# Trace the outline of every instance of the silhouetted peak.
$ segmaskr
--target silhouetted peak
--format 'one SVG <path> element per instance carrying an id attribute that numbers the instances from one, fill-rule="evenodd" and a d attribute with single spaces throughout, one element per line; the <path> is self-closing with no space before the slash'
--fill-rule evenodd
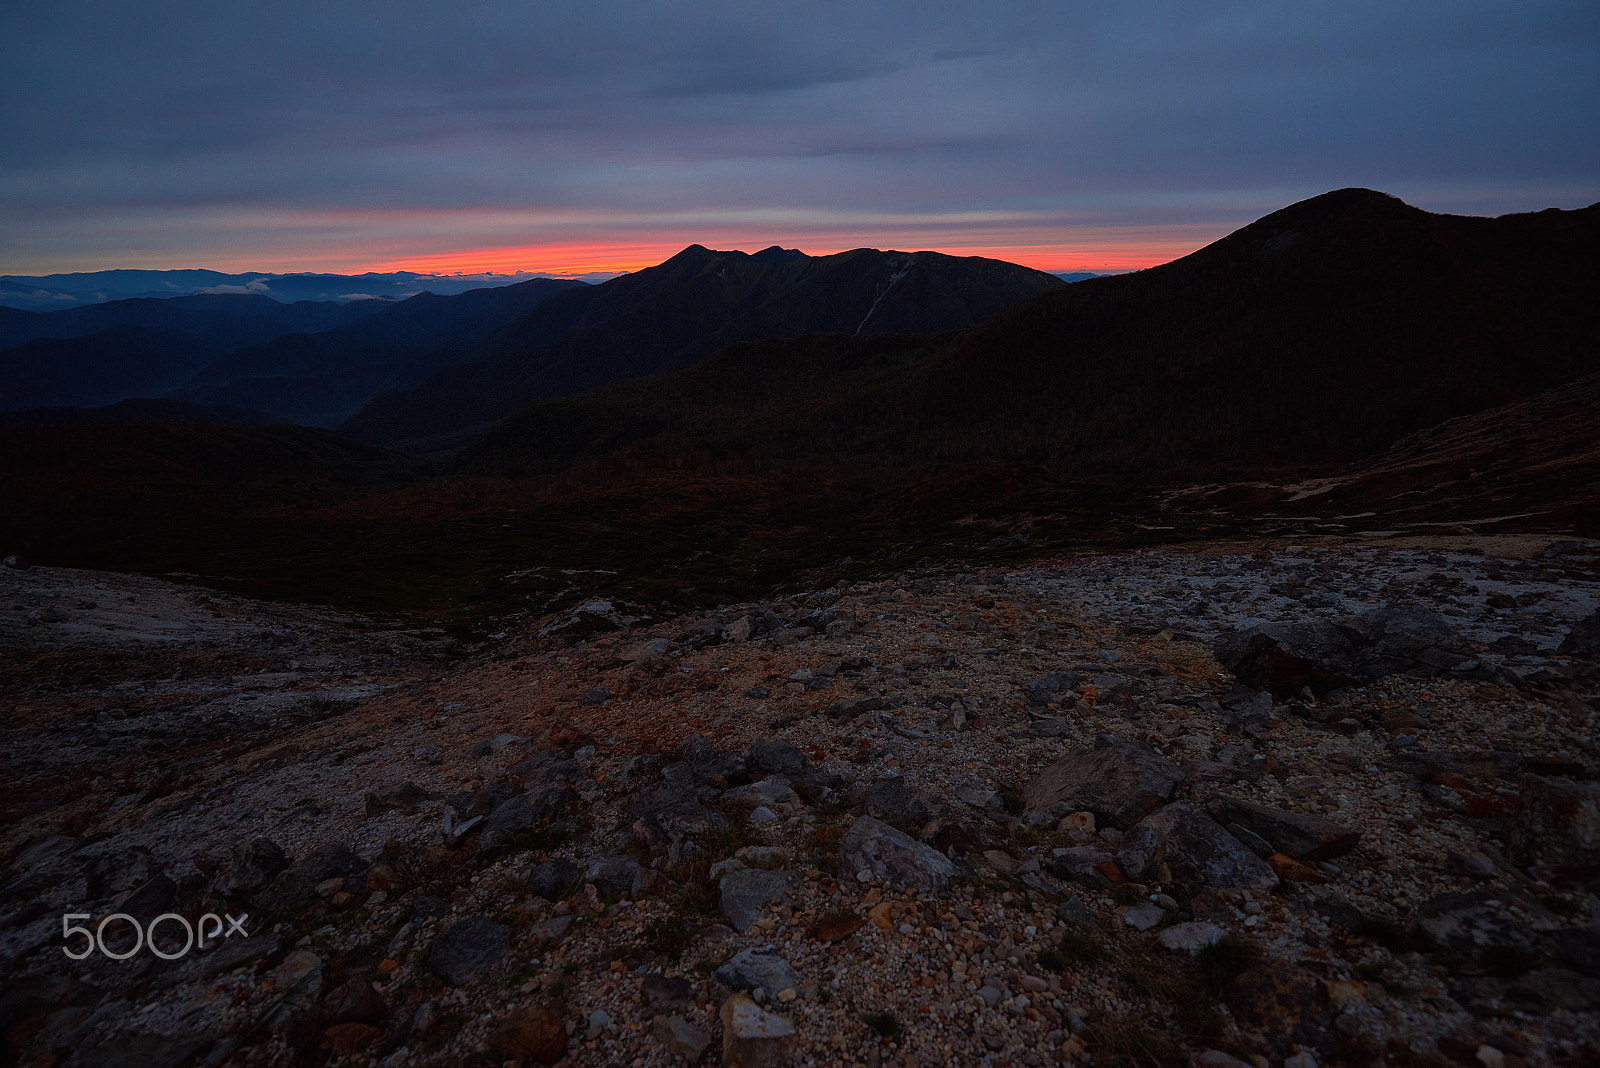
<path id="1" fill-rule="evenodd" d="M 750 255 L 751 260 L 763 262 L 787 262 L 808 259 L 807 254 L 797 249 L 785 249 L 775 244 Z"/>
<path id="2" fill-rule="evenodd" d="M 1346 188 L 1328 192 L 1293 204 L 1263 217 L 1256 225 L 1292 226 L 1301 229 L 1348 217 L 1381 218 L 1423 214 L 1420 210 L 1391 195 L 1366 188 Z"/>

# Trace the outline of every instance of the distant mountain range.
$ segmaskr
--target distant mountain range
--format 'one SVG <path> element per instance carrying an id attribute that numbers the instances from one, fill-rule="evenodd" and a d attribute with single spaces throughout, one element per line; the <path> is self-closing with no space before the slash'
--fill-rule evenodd
<path id="1" fill-rule="evenodd" d="M 523 612 L 529 595 L 506 572 L 580 567 L 642 575 L 654 599 L 700 598 L 838 571 L 844 558 L 974 559 L 997 533 L 1034 529 L 1054 547 L 1111 547 L 1260 533 L 1405 529 L 1544 530 L 1600 537 L 1600 205 L 1487 219 L 1430 214 L 1372 190 L 1345 189 L 1289 206 L 1167 266 L 1073 283 L 994 261 L 866 250 L 819 258 L 774 248 L 750 256 L 692 246 L 660 266 L 598 285 L 537 283 L 399 302 L 331 328 L 258 340 L 209 360 L 200 350 L 244 323 L 214 320 L 211 335 L 161 335 L 145 373 L 185 380 L 164 400 L 0 416 L 0 549 L 73 566 L 180 570 L 282 596 L 361 603 L 460 605 L 477 598 Z M 158 332 L 174 323 L 93 321 L 80 355 L 113 379 L 118 330 Z M 230 424 L 292 413 L 331 420 L 383 388 L 342 430 Z M 0 392 L 19 350 L 73 339 L 39 335 L 0 355 Z M 409 454 L 369 443 L 406 442 Z"/>
<path id="2" fill-rule="evenodd" d="M 464 444 L 535 397 L 576 393 L 599 385 L 685 367 L 737 342 L 821 334 L 854 335 L 943 332 L 968 328 L 1029 297 L 1064 285 L 1056 276 L 1001 261 L 928 252 L 909 253 L 860 249 L 818 258 L 774 246 L 756 253 L 718 252 L 694 244 L 662 264 L 594 286 L 558 294 L 490 336 L 477 359 L 439 373 L 409 392 L 381 397 L 341 428 L 352 437 L 371 444 L 418 443 L 434 447 Z"/>
<path id="3" fill-rule="evenodd" d="M 448 297 L 425 293 L 403 301 L 311 302 L 281 303 L 263 295 L 214 294 L 161 299 L 135 298 L 46 313 L 0 308 L 0 412 L 67 406 L 91 407 L 169 394 L 190 402 L 197 417 L 209 406 L 258 410 L 269 421 L 323 425 L 337 425 L 382 391 L 406 388 L 473 351 L 483 338 L 552 293 L 584 284 L 573 280 L 537 279 L 516 285 L 472 290 Z"/>
<path id="4" fill-rule="evenodd" d="M 1381 452 L 1401 437 L 1451 418 L 1484 411 L 1600 370 L 1600 206 L 1487 219 L 1430 214 L 1368 189 L 1332 192 L 1278 211 L 1189 256 L 1146 271 L 1057 287 L 960 333 L 941 338 L 816 337 L 736 345 L 685 371 L 529 406 L 461 454 L 466 470 L 543 475 L 585 464 L 641 470 L 759 471 L 781 463 L 828 470 L 928 470 L 939 466 L 1028 461 L 1066 473 L 1169 478 L 1248 477 L 1277 468 L 1345 463 Z"/>
<path id="5" fill-rule="evenodd" d="M 284 303 L 307 301 L 340 303 L 363 300 L 400 300 L 424 291 L 445 295 L 528 280 L 526 275 L 439 275 L 410 272 L 369 273 L 357 275 L 249 272 L 231 274 L 201 269 L 169 270 L 114 270 L 34 276 L 0 276 L 0 306 L 33 311 L 51 311 L 131 298 L 165 298 L 196 295 L 263 295 Z"/>
<path id="6" fill-rule="evenodd" d="M 427 447 L 464 444 L 528 400 L 687 365 L 734 341 L 829 332 L 941 331 L 968 327 L 1030 295 L 1064 284 L 1054 276 L 999 261 L 865 250 L 818 258 L 774 246 L 759 253 L 713 252 L 697 245 L 658 266 L 592 286 L 573 280 L 543 279 L 449 295 L 423 293 L 402 301 L 280 303 L 260 293 L 121 300 L 47 314 L 0 307 L 0 411 L 106 406 L 131 398 L 165 396 L 191 403 L 196 417 L 210 407 L 226 408 L 222 422 L 247 409 L 274 421 L 324 427 L 345 426 L 349 435 L 370 443 L 409 442 Z"/>

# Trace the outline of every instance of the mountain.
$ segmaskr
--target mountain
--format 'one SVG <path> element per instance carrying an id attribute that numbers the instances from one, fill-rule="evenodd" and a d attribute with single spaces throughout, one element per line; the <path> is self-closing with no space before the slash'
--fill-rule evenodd
<path id="1" fill-rule="evenodd" d="M 134 397 L 158 394 L 187 380 L 193 373 L 220 354 L 220 350 L 189 335 L 163 329 L 124 324 L 81 338 L 39 338 L 0 354 L 0 411 L 9 412 L 59 405 L 95 407 Z"/>
<path id="2" fill-rule="evenodd" d="M 134 397 L 157 395 L 181 385 L 209 362 L 240 346 L 258 344 L 293 331 L 327 330 L 381 310 L 378 302 L 282 304 L 260 295 L 203 295 L 162 299 L 136 298 L 46 313 L 0 308 L 0 405 L 0 411 L 67 405 L 99 406 Z"/>
<path id="3" fill-rule="evenodd" d="M 469 357 L 493 332 L 559 293 L 590 288 L 582 281 L 542 278 L 510 286 L 477 289 L 447 297 L 426 292 L 383 307 L 341 327 L 317 333 L 285 334 L 265 343 L 243 347 L 211 363 L 170 395 L 198 404 L 243 407 L 266 412 L 285 422 L 332 427 L 356 412 L 382 392 L 413 388 L 435 373 Z"/>
<path id="4" fill-rule="evenodd" d="M 62 427 L 136 422 L 175 421 L 220 425 L 272 424 L 277 421 L 264 413 L 235 408 L 199 406 L 188 402 L 162 398 L 136 398 L 96 407 L 57 406 L 0 413 L 0 426 L 23 427 Z"/>
<path id="5" fill-rule="evenodd" d="M 116 270 L 34 276 L 0 276 L 0 306 L 39 311 L 47 311 L 138 297 L 161 299 L 189 295 L 262 295 L 281 302 L 349 302 L 370 299 L 401 300 L 423 291 L 452 295 L 479 288 L 507 285 L 520 279 L 491 273 L 472 275 L 437 275 L 412 272 L 366 273 L 359 275 L 251 272 L 231 274 L 208 270 Z"/>
<path id="6" fill-rule="evenodd" d="M 1332 192 L 1278 211 L 1181 260 L 1134 274 L 1095 278 L 1051 290 L 950 338 L 831 337 L 737 345 L 685 371 L 530 405 L 460 455 L 463 470 L 532 474 L 596 463 L 609 470 L 757 471 L 779 463 L 831 470 L 927 470 L 937 466 L 1037 461 L 1063 473 L 1173 479 L 1247 477 L 1272 468 L 1342 464 L 1378 454 L 1406 434 L 1600 372 L 1600 205 L 1488 219 L 1430 214 L 1368 189 Z"/>
<path id="7" fill-rule="evenodd" d="M 1596 373 L 1497 408 L 1449 420 L 1405 438 L 1388 451 L 1299 494 L 1300 500 L 1326 514 L 1374 513 L 1373 523 L 1402 528 L 1435 521 L 1496 532 L 1513 525 L 1543 529 L 1569 529 L 1585 537 L 1600 536 L 1600 376 Z"/>
<path id="8" fill-rule="evenodd" d="M 35 312 L 0 307 L 0 350 L 12 348 L 38 338 L 70 338 L 87 336 L 118 326 L 136 326 L 173 331 L 224 349 L 262 343 L 289 332 L 319 332 L 333 329 L 384 309 L 389 302 L 369 301 L 344 303 L 303 301 L 286 305 L 262 295 L 213 294 L 164 298 L 134 298 L 48 312 Z"/>
<path id="9" fill-rule="evenodd" d="M 820 258 L 774 247 L 752 255 L 692 245 L 662 264 L 585 289 L 557 295 L 490 337 L 479 359 L 441 373 L 407 393 L 381 397 L 341 428 L 356 439 L 376 443 L 428 440 L 434 444 L 461 443 L 532 398 L 576 392 L 610 382 L 687 366 L 737 342 L 818 334 L 869 335 L 899 332 L 945 332 L 970 327 L 1029 297 L 1064 285 L 1052 275 L 993 259 L 859 249 Z"/>

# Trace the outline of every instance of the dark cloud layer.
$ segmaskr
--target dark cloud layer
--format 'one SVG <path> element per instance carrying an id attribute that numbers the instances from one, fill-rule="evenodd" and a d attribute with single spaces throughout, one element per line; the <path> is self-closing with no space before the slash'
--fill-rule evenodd
<path id="1" fill-rule="evenodd" d="M 102 259 L 161 256 L 167 265 L 262 256 L 258 266 L 286 265 L 296 249 L 309 261 L 356 263 L 454 247 L 578 242 L 702 229 L 783 240 L 889 234 L 961 235 L 1045 246 L 1072 243 L 1072 234 L 1134 226 L 1226 228 L 1297 197 L 1352 183 L 1383 188 L 1434 209 L 1487 213 L 1589 203 L 1600 195 L 1600 9 L 1589 0 L 1249 3 L 682 3 L 626 0 L 236 4 L 89 0 L 73 5 L 6 4 L 0 16 L 0 270 L 30 273 Z"/>

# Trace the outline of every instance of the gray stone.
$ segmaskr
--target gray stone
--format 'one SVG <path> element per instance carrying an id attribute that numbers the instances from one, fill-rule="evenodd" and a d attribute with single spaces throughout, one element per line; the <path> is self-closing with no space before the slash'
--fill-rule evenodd
<path id="1" fill-rule="evenodd" d="M 650 1013 L 686 1012 L 694 1008 L 698 999 L 698 992 L 693 982 L 681 977 L 668 977 L 659 973 L 651 973 L 642 978 L 640 992 L 641 1002 Z"/>
<path id="2" fill-rule="evenodd" d="M 761 1009 L 747 994 L 735 993 L 724 1002 L 719 1013 L 723 1029 L 723 1068 L 779 1068 L 787 1063 L 799 1044 L 799 1034 L 789 1020 Z"/>
<path id="3" fill-rule="evenodd" d="M 554 858 L 531 867 L 526 879 L 531 894 L 553 901 L 558 900 L 580 881 L 584 872 L 573 862 L 564 858 Z"/>
<path id="4" fill-rule="evenodd" d="M 1225 929 L 1215 924 L 1204 922 L 1186 922 L 1169 927 L 1160 934 L 1159 941 L 1165 948 L 1177 952 L 1196 954 L 1202 949 L 1223 939 L 1227 933 Z"/>
<path id="5" fill-rule="evenodd" d="M 712 1043 L 711 1035 L 678 1015 L 655 1015 L 652 1024 L 652 1034 L 673 1055 L 682 1058 L 692 1065 L 698 1063 Z"/>
<path id="6" fill-rule="evenodd" d="M 1100 870 L 1101 866 L 1113 863 L 1113 858 L 1107 851 L 1090 846 L 1055 849 L 1044 867 L 1050 874 L 1092 889 L 1109 890 L 1115 884 Z"/>
<path id="7" fill-rule="evenodd" d="M 742 933 L 751 929 L 757 921 L 764 917 L 769 903 L 800 881 L 798 872 L 775 872 L 758 869 L 743 869 L 724 876 L 719 883 L 721 911 L 735 929 Z"/>
<path id="8" fill-rule="evenodd" d="M 753 740 L 746 754 L 746 763 L 752 773 L 778 774 L 794 778 L 802 775 L 806 769 L 807 761 L 801 751 L 795 746 L 779 739 L 769 738 L 758 738 Z"/>
<path id="9" fill-rule="evenodd" d="M 1140 823 L 1133 828 L 1123 837 L 1116 859 L 1127 878 L 1135 882 L 1148 883 L 1160 881 L 1156 876 L 1164 857 L 1164 841 L 1155 826 L 1147 823 Z"/>
<path id="10" fill-rule="evenodd" d="M 995 1009 L 1003 997 L 1003 991 L 990 984 L 985 984 L 976 992 L 976 996 L 990 1009 Z"/>
<path id="11" fill-rule="evenodd" d="M 791 965 L 771 945 L 742 950 L 717 969 L 714 976 L 720 983 L 736 991 L 751 991 L 759 987 L 774 997 L 787 989 L 800 990 L 800 982 Z"/>
<path id="12" fill-rule="evenodd" d="M 1187 802 L 1177 802 L 1159 810 L 1144 821 L 1160 837 L 1164 859 L 1174 882 L 1185 894 L 1191 895 L 1206 887 L 1222 889 L 1241 888 L 1257 891 L 1269 890 L 1278 884 L 1278 877 L 1269 866 L 1202 810 Z"/>
<path id="13" fill-rule="evenodd" d="M 481 973 L 496 961 L 506 949 L 509 929 L 480 914 L 464 918 L 434 938 L 430 946 L 428 970 L 439 978 L 453 985 L 461 985 Z"/>
<path id="14" fill-rule="evenodd" d="M 932 814 L 926 799 L 919 792 L 915 793 L 908 788 L 902 775 L 890 774 L 878 778 L 868 785 L 866 800 L 867 811 L 870 815 L 893 824 L 914 825 L 919 828 L 926 823 Z"/>
<path id="15" fill-rule="evenodd" d="M 1306 863 L 1329 860 L 1349 853 L 1359 844 L 1361 833 L 1315 815 L 1276 808 L 1225 796 L 1218 796 L 1206 804 L 1206 811 L 1220 824 L 1238 824 L 1269 844 L 1274 851 Z"/>
<path id="16" fill-rule="evenodd" d="M 269 935 L 261 935 L 248 939 L 236 937 L 223 940 L 210 951 L 195 958 L 186 968 L 196 979 L 209 980 L 243 966 L 252 964 L 276 953 L 280 947 L 277 939 Z"/>
<path id="17" fill-rule="evenodd" d="M 586 880 L 594 884 L 599 893 L 620 895 L 630 893 L 641 866 L 635 857 L 624 854 L 614 854 L 596 857 L 590 860 L 585 873 Z"/>
<path id="18" fill-rule="evenodd" d="M 532 944 L 536 946 L 546 942 L 557 944 L 564 940 L 573 925 L 573 916 L 563 915 L 533 924 L 529 929 Z"/>
<path id="19" fill-rule="evenodd" d="M 955 865 L 944 855 L 871 816 L 863 816 L 856 819 L 844 836 L 840 849 L 841 870 L 845 878 L 860 878 L 865 872 L 868 879 L 880 879 L 902 889 L 940 890 L 950 884 L 957 875 Z"/>
<path id="20" fill-rule="evenodd" d="M 1413 921 L 1416 931 L 1429 946 L 1474 961 L 1479 960 L 1492 949 L 1508 947 L 1528 952 L 1536 951 L 1540 934 L 1559 928 L 1555 918 L 1544 906 L 1532 898 L 1509 892 L 1469 892 L 1441 894 L 1427 900 L 1418 909 Z"/>
<path id="21" fill-rule="evenodd" d="M 1146 931 L 1160 923 L 1166 913 L 1159 905 L 1152 903 L 1148 903 L 1130 907 L 1122 911 L 1121 918 L 1125 925 L 1139 931 Z"/>
<path id="22" fill-rule="evenodd" d="M 1041 826 L 1079 809 L 1093 812 L 1099 821 L 1126 830 L 1164 803 L 1184 777 L 1180 769 L 1148 748 L 1105 735 L 1092 748 L 1078 749 L 1061 758 L 1023 788 L 1025 822 L 1030 826 Z"/>
<path id="23" fill-rule="evenodd" d="M 721 798 L 726 801 L 754 806 L 774 807 L 797 804 L 799 799 L 787 781 L 779 778 L 769 778 L 726 791 Z"/>

